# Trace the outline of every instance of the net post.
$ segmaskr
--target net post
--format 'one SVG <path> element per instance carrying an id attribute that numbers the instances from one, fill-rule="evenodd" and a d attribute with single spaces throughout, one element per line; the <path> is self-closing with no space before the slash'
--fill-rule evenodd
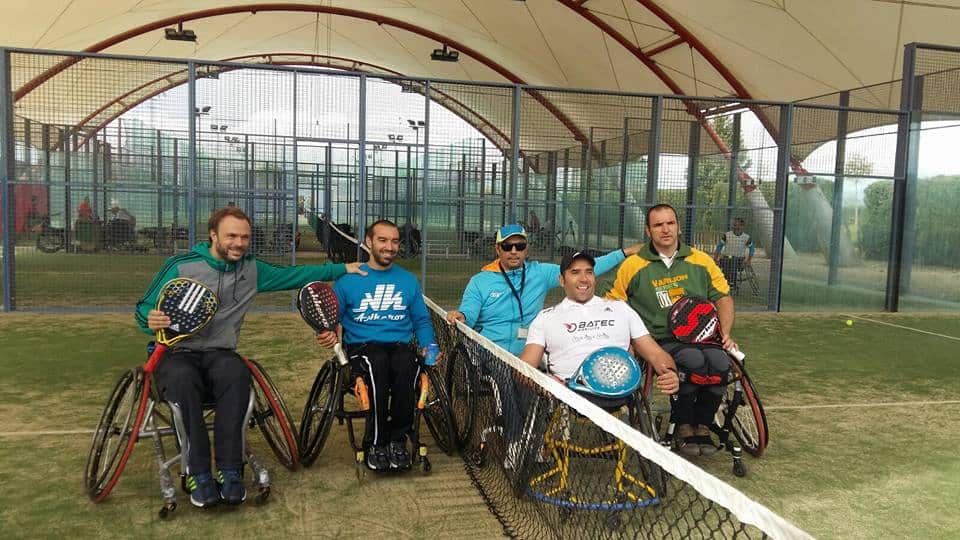
<path id="1" fill-rule="evenodd" d="M 0 173 L 2 179 L 2 222 L 3 276 L 3 308 L 6 313 L 15 310 L 15 240 L 12 228 L 15 222 L 10 211 L 16 207 L 12 200 L 14 195 L 15 156 L 13 116 L 13 97 L 11 85 L 11 55 L 8 49 L 2 48 L 0 52 L 0 131 Z"/>

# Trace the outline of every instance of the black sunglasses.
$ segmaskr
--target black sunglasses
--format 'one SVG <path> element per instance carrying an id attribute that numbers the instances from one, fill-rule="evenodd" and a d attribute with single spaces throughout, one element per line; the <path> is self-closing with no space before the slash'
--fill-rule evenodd
<path id="1" fill-rule="evenodd" d="M 509 252 L 515 249 L 517 251 L 523 251 L 527 249 L 527 242 L 507 243 L 504 242 L 500 244 L 502 251 Z"/>

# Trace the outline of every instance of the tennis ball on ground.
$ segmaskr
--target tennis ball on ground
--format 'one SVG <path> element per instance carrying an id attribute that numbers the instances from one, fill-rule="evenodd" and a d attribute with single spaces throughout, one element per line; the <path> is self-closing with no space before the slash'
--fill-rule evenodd
<path id="1" fill-rule="evenodd" d="M 853 320 L 849 319 L 847 319 L 845 323 L 848 326 L 852 326 L 853 324 Z"/>

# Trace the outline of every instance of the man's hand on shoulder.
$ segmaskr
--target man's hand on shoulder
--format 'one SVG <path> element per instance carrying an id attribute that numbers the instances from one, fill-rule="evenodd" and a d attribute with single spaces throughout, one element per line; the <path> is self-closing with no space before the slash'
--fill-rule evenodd
<path id="1" fill-rule="evenodd" d="M 623 249 L 624 255 L 627 257 L 637 254 L 641 249 L 645 243 L 636 243 Z"/>
<path id="2" fill-rule="evenodd" d="M 367 272 L 361 269 L 361 265 L 364 263 L 358 262 L 351 263 L 346 263 L 345 265 L 347 273 L 358 274 L 362 276 L 366 276 Z"/>
<path id="3" fill-rule="evenodd" d="M 149 311 L 147 319 L 147 325 L 150 330 L 155 332 L 161 329 L 169 327 L 172 322 L 170 318 L 163 312 L 159 310 L 154 309 Z"/>

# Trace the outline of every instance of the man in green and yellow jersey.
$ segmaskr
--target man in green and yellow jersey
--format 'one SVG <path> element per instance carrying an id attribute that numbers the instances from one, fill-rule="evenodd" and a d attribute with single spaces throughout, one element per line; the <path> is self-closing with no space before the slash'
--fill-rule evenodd
<path id="1" fill-rule="evenodd" d="M 679 369 L 687 375 L 673 404 L 671 419 L 677 424 L 676 438 L 679 451 L 688 456 L 710 455 L 718 448 L 712 443 L 710 427 L 725 390 L 722 385 L 697 385 L 690 382 L 691 374 L 724 376 L 729 369 L 729 359 L 725 351 L 716 346 L 685 344 L 676 340 L 668 330 L 667 319 L 671 307 L 676 300 L 685 296 L 704 296 L 716 304 L 720 325 L 719 333 L 724 349 L 737 347 L 731 336 L 735 317 L 734 306 L 727 281 L 709 254 L 681 243 L 678 218 L 674 208 L 666 203 L 649 208 L 646 219 L 646 232 L 650 239 L 638 253 L 627 258 L 618 268 L 613 283 L 604 288 L 606 297 L 626 301 L 640 316 L 654 338 L 675 360 Z"/>

